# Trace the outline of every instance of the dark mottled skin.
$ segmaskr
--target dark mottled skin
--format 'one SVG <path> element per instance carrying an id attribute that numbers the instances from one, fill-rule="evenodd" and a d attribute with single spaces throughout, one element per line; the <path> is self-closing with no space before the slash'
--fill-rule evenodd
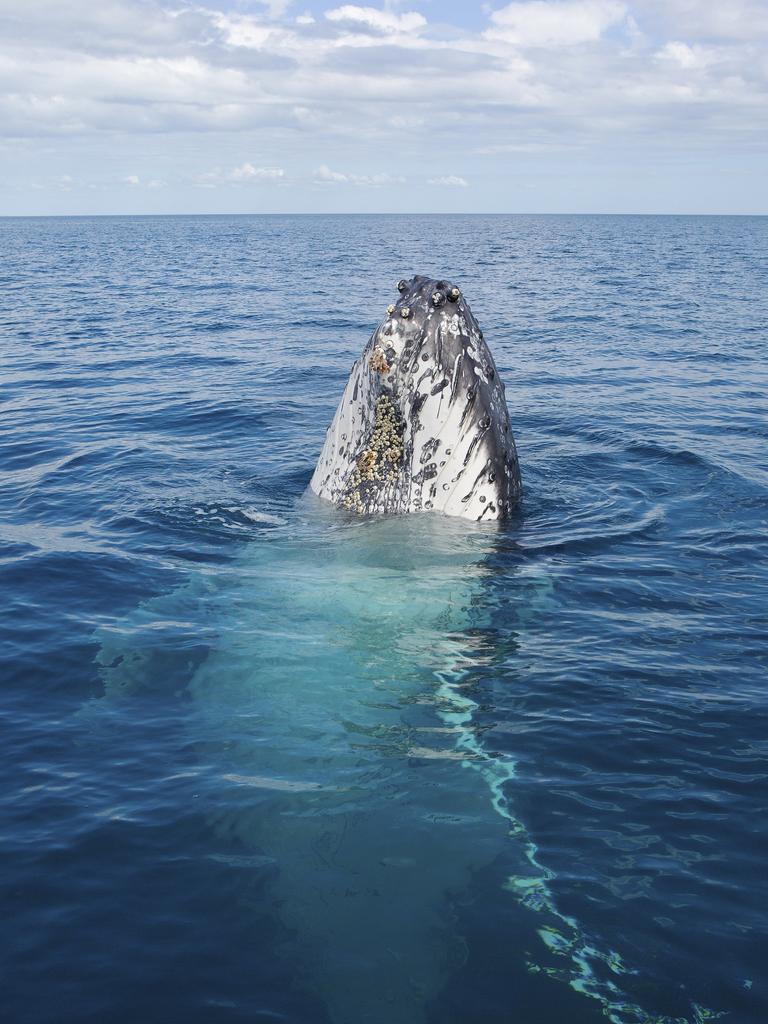
<path id="1" fill-rule="evenodd" d="M 519 467 L 502 384 L 481 330 L 462 294 L 450 282 L 418 276 L 400 283 L 397 299 L 354 366 L 328 435 L 310 486 L 316 493 L 347 509 L 361 513 L 437 511 L 473 519 L 497 519 L 506 516 L 521 497 Z"/>

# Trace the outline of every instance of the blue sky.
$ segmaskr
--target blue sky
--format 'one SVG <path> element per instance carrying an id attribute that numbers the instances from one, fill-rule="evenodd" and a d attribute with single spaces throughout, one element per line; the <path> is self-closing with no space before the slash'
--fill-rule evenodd
<path id="1" fill-rule="evenodd" d="M 0 214 L 467 211 L 514 212 L 768 213 L 768 3 L 764 0 L 544 0 L 478 3 L 443 0 L 349 4 L 315 0 L 208 0 L 203 4 L 165 0 L 0 0 Z"/>

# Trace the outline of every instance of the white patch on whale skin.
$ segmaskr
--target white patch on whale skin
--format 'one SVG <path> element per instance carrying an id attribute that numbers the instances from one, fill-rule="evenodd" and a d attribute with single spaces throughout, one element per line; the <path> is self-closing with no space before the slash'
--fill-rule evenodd
<path id="1" fill-rule="evenodd" d="M 392 315 L 375 331 L 360 359 L 354 365 L 309 486 L 317 495 L 359 513 L 408 513 L 432 511 L 474 520 L 496 520 L 507 515 L 520 496 L 519 468 L 502 385 L 480 330 L 464 300 L 434 307 L 432 293 L 448 289 L 446 284 L 417 276 L 407 285 Z M 392 417 L 399 435 L 393 449 L 399 454 L 396 462 L 382 462 L 380 434 L 392 438 Z M 376 402 L 383 402 L 391 421 L 380 430 Z M 407 306 L 410 314 L 404 319 L 401 311 Z"/>
<path id="2" fill-rule="evenodd" d="M 461 326 L 458 314 L 446 319 L 445 328 L 451 335 L 458 336 L 461 332 Z"/>

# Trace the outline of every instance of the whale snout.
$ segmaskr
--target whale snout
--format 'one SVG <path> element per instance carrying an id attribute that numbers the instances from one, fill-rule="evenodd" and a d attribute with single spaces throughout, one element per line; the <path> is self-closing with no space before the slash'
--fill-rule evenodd
<path id="1" fill-rule="evenodd" d="M 351 511 L 362 513 L 436 511 L 472 519 L 499 519 L 507 515 L 521 495 L 519 467 L 502 384 L 481 331 L 458 285 L 448 280 L 419 276 L 398 281 L 394 300 L 387 306 L 385 317 L 355 365 L 328 434 L 310 486 L 318 494 Z"/>
<path id="2" fill-rule="evenodd" d="M 461 298 L 461 293 L 459 287 L 444 280 L 437 280 L 420 276 L 407 280 L 403 279 L 397 283 L 398 296 L 387 308 L 388 315 L 392 317 L 411 320 L 415 322 L 422 322 L 425 318 L 446 307 L 445 313 L 452 314 L 456 312 Z"/>

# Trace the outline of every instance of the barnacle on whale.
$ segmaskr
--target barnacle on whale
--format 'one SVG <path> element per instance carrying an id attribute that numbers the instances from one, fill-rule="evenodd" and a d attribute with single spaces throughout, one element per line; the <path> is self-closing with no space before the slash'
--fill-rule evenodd
<path id="1" fill-rule="evenodd" d="M 370 357 L 369 364 L 372 370 L 379 373 L 384 374 L 388 373 L 390 371 L 390 367 L 387 362 L 385 354 L 380 348 L 376 347 Z"/>
<path id="2" fill-rule="evenodd" d="M 340 502 L 345 509 L 363 512 L 377 510 L 377 502 L 382 484 L 390 483 L 397 479 L 397 468 L 402 460 L 404 425 L 390 396 L 384 392 L 376 401 L 373 429 L 362 452 L 358 455 L 345 492 Z"/>

